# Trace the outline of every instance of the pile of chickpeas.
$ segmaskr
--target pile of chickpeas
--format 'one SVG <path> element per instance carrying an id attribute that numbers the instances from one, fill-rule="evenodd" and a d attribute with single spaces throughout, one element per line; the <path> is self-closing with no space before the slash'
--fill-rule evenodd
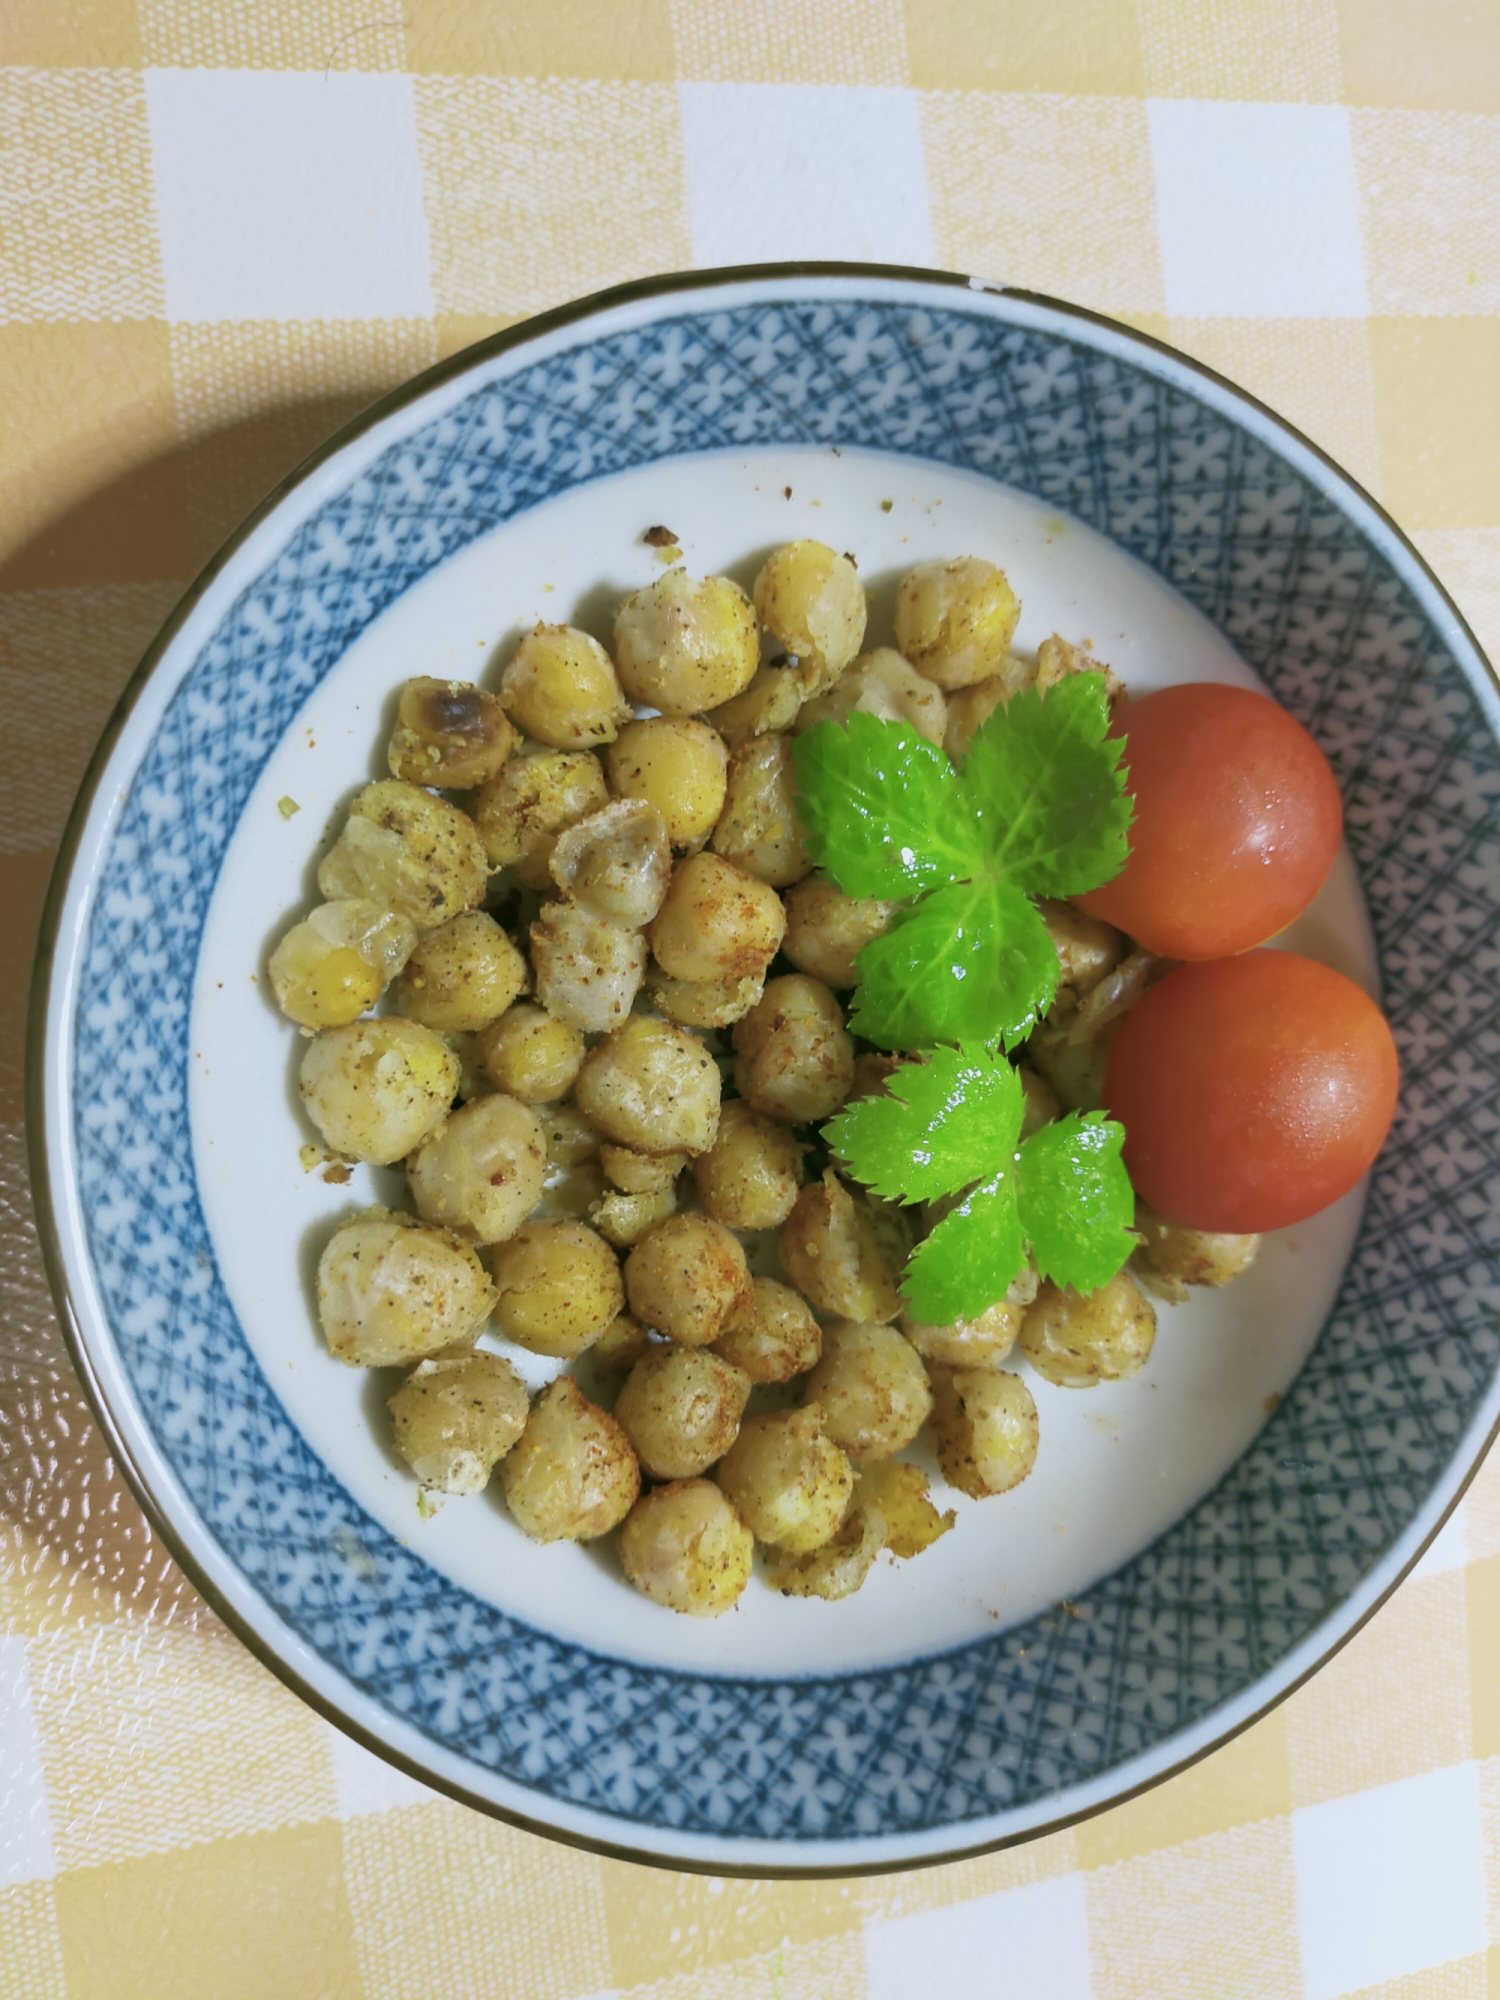
<path id="1" fill-rule="evenodd" d="M 369 1208 L 337 1226 L 319 1260 L 318 1311 L 331 1354 L 352 1366 L 408 1371 L 388 1401 L 394 1443 L 426 1494 L 473 1495 L 493 1474 L 517 1526 L 539 1542 L 617 1536 L 624 1577 L 657 1604 L 700 1617 L 724 1613 L 746 1588 L 757 1543 L 768 1581 L 786 1594 L 839 1599 L 861 1586 L 879 1552 L 910 1558 L 950 1528 L 921 1465 L 900 1457 L 926 1428 L 945 1482 L 974 1500 L 1010 1491 L 1033 1469 L 1039 1422 L 1029 1382 L 1003 1365 L 1016 1346 L 1045 1381 L 1076 1388 L 1133 1374 L 1151 1351 L 1156 1313 L 1129 1270 L 1087 1297 L 1023 1276 L 976 1320 L 930 1327 L 905 1316 L 899 1286 L 913 1238 L 910 1212 L 871 1198 L 839 1172 L 814 1129 L 854 1098 L 881 1090 L 898 1058 L 856 1044 L 845 1022 L 856 953 L 891 921 L 893 904 L 850 899 L 812 871 L 795 808 L 790 738 L 816 720 L 857 711 L 904 722 L 961 761 L 978 724 L 1015 690 L 1096 664 L 1056 637 L 1030 657 L 1011 651 L 1020 607 L 1002 571 L 979 557 L 917 566 L 899 582 L 894 646 L 863 652 L 867 603 L 853 558 L 804 540 L 775 551 L 748 596 L 732 581 L 669 569 L 619 607 L 611 652 L 580 629 L 541 624 L 516 647 L 496 691 L 425 677 L 403 687 L 386 778 L 361 789 L 317 875 L 323 902 L 280 940 L 268 969 L 281 1010 L 309 1036 L 299 1075 L 305 1111 L 336 1159 L 403 1166 L 413 1213 Z M 1064 905 L 1043 906 L 1060 958 L 1060 998 L 1022 1056 L 1028 1128 L 1097 1102 L 1108 1034 L 1155 969 L 1125 937 Z M 1257 1239 L 1208 1237 L 1142 1214 L 1138 1274 L 1165 1297 L 1237 1275 Z M 487 1333 L 568 1366 L 533 1398 L 506 1356 L 476 1342 Z"/>

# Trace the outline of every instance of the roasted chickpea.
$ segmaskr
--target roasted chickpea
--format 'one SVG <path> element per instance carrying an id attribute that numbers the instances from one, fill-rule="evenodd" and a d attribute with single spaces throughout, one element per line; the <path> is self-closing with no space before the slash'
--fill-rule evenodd
<path id="1" fill-rule="evenodd" d="M 681 1152 L 655 1156 L 605 1142 L 600 1149 L 601 1164 L 610 1181 L 622 1192 L 633 1194 L 661 1191 L 670 1188 L 678 1176 L 688 1166 L 688 1154 Z"/>
<path id="2" fill-rule="evenodd" d="M 767 1551 L 766 1576 L 768 1583 L 783 1595 L 838 1601 L 860 1589 L 886 1542 L 886 1524 L 881 1510 L 853 1505 L 835 1536 L 818 1548 L 801 1554 L 774 1548 Z"/>
<path id="3" fill-rule="evenodd" d="M 1123 934 L 1101 919 L 1090 916 L 1068 903 L 1051 899 L 1038 899 L 1036 905 L 1060 961 L 1059 983 L 1083 995 L 1091 991 L 1125 957 L 1127 942 Z"/>
<path id="4" fill-rule="evenodd" d="M 479 790 L 474 799 L 474 819 L 491 866 L 512 868 L 520 885 L 543 890 L 550 886 L 549 865 L 558 836 L 607 804 L 609 795 L 600 761 L 591 751 L 545 751 L 512 757 L 496 778 Z"/>
<path id="5" fill-rule="evenodd" d="M 417 786 L 394 780 L 381 780 L 364 787 L 352 801 L 344 831 L 318 868 L 318 890 L 327 899 L 363 898 L 396 912 L 422 931 L 482 902 L 489 872 L 484 846 L 473 822 L 456 807 Z"/>
<path id="6" fill-rule="evenodd" d="M 751 1386 L 749 1377 L 714 1353 L 659 1344 L 647 1350 L 632 1369 L 616 1401 L 615 1416 L 629 1438 L 643 1470 L 652 1479 L 667 1480 L 697 1476 L 722 1457 L 736 1437 Z"/>
<path id="7" fill-rule="evenodd" d="M 525 989 L 530 977 L 524 957 L 494 919 L 483 911 L 467 910 L 423 934 L 394 987 L 394 1004 L 401 1015 L 442 1032 L 473 1032 L 496 1020 Z"/>
<path id="8" fill-rule="evenodd" d="M 364 898 L 347 898 L 322 904 L 283 936 L 270 958 L 268 969 L 274 995 L 283 1013 L 298 1025 L 314 1029 L 347 1025 L 369 1009 L 408 959 L 419 934 L 409 920 Z"/>
<path id="9" fill-rule="evenodd" d="M 765 562 L 754 584 L 754 605 L 762 622 L 796 659 L 804 689 L 812 695 L 830 686 L 858 652 L 864 636 L 867 614 L 865 594 L 852 559 L 814 540 L 797 540 L 780 548 Z"/>
<path id="10" fill-rule="evenodd" d="M 606 1032 L 625 1020 L 644 979 L 648 954 L 641 934 L 600 919 L 571 901 L 547 903 L 529 929 L 537 999 L 556 1019 L 587 1033 Z"/>
<path id="11" fill-rule="evenodd" d="M 837 998 L 823 982 L 800 974 L 781 977 L 768 982 L 760 1002 L 734 1027 L 735 1083 L 740 1094 L 756 1111 L 791 1124 L 815 1123 L 832 1115 L 847 1099 L 854 1080 L 854 1051 Z"/>
<path id="12" fill-rule="evenodd" d="M 1045 1282 L 1024 1317 L 1020 1338 L 1021 1351 L 1040 1375 L 1058 1387 L 1084 1388 L 1134 1375 L 1148 1360 L 1155 1339 L 1156 1313 L 1128 1272 L 1121 1272 L 1099 1289 L 1086 1295 Z"/>
<path id="13" fill-rule="evenodd" d="M 555 1168 L 575 1168 L 598 1157 L 602 1136 L 598 1129 L 576 1104 L 563 1102 L 539 1106 L 537 1116 L 544 1135 L 549 1170 Z"/>
<path id="14" fill-rule="evenodd" d="M 921 564 L 906 573 L 898 584 L 895 607 L 897 647 L 913 667 L 944 689 L 960 689 L 1002 674 L 1020 613 L 1020 605 L 1003 572 L 983 558 L 967 557 L 952 561 Z"/>
<path id="15" fill-rule="evenodd" d="M 946 1325 L 932 1325 L 914 1321 L 909 1314 L 903 1314 L 901 1322 L 904 1333 L 927 1365 L 945 1368 L 973 1370 L 998 1369 L 1015 1346 L 1024 1314 L 1024 1306 L 1002 1300 L 971 1319 L 960 1319 Z"/>
<path id="16" fill-rule="evenodd" d="M 852 1194 L 829 1168 L 818 1182 L 803 1188 L 778 1237 L 785 1272 L 818 1311 L 853 1320 L 894 1321 L 901 1310 L 899 1283 L 909 1248 L 909 1233 L 904 1218 L 895 1206 Z"/>
<path id="17" fill-rule="evenodd" d="M 682 860 L 674 869 L 665 900 L 647 933 L 653 955 L 669 978 L 690 982 L 722 983 L 762 974 L 781 943 L 785 921 L 780 899 L 770 886 L 711 853 L 699 853 Z"/>
<path id="18" fill-rule="evenodd" d="M 722 811 L 726 793 L 728 752 L 723 740 L 706 721 L 685 717 L 662 715 L 638 720 L 624 729 L 605 757 L 610 785 L 617 796 L 649 802 L 663 815 L 673 847 L 694 849 L 706 842 Z"/>
<path id="19" fill-rule="evenodd" d="M 499 1094 L 479 1098 L 459 1109 L 408 1158 L 408 1179 L 415 1205 L 425 1221 L 441 1224 L 482 1245 L 503 1240 L 517 1229 L 542 1196 L 547 1161 L 544 1134 L 533 1109 L 510 1097 Z"/>
<path id="20" fill-rule="evenodd" d="M 632 1150 L 656 1154 L 704 1152 L 715 1142 L 719 1120 L 721 1081 L 717 1067 L 705 1046 L 686 1030 L 640 1015 L 629 1018 L 586 1057 L 575 1087 L 575 1101 L 607 1138 Z"/>
<path id="21" fill-rule="evenodd" d="M 420 676 L 406 682 L 399 698 L 397 725 L 390 740 L 387 763 L 393 778 L 416 785 L 468 791 L 491 779 L 507 761 L 515 745 L 515 732 L 495 697 L 472 684 Z"/>
<path id="22" fill-rule="evenodd" d="M 1042 695 L 1065 678 L 1084 672 L 1096 672 L 1104 678 L 1106 693 L 1111 702 L 1125 694 L 1124 684 L 1108 665 L 1092 657 L 1085 648 L 1077 646 L 1055 633 L 1038 646 L 1034 684 Z"/>
<path id="23" fill-rule="evenodd" d="M 854 1459 L 892 1456 L 912 1441 L 931 1411 L 932 1395 L 924 1365 L 913 1347 L 894 1327 L 881 1323 L 838 1320 L 824 1329 L 822 1356 L 807 1377 L 803 1404 L 821 1409 L 826 1434 Z"/>
<path id="24" fill-rule="evenodd" d="M 501 1464 L 500 1481 L 507 1507 L 523 1531 L 534 1541 L 593 1540 L 608 1533 L 626 1517 L 640 1492 L 640 1470 L 623 1431 L 610 1415 L 588 1400 L 572 1378 L 564 1375 L 549 1384 L 534 1403 L 519 1441 Z"/>
<path id="25" fill-rule="evenodd" d="M 528 1220 L 577 1219 L 586 1216 L 604 1192 L 604 1176 L 598 1160 L 599 1133 L 572 1103 L 564 1103 L 535 1106 L 546 1144 L 546 1165 L 543 1194 Z"/>
<path id="26" fill-rule="evenodd" d="M 820 1410 L 803 1408 L 749 1417 L 716 1469 L 716 1481 L 758 1541 L 802 1554 L 827 1543 L 842 1524 L 854 1487 L 854 1471 L 846 1455 L 824 1435 Z"/>
<path id="27" fill-rule="evenodd" d="M 658 967 L 653 975 L 648 973 L 649 991 L 658 1011 L 668 1019 L 683 1026 L 707 1030 L 730 1026 L 744 1017 L 758 1002 L 764 990 L 764 971 L 751 977 L 720 982 L 699 982 L 670 979 Z"/>
<path id="28" fill-rule="evenodd" d="M 712 849 L 726 860 L 777 889 L 801 880 L 812 868 L 794 802 L 796 786 L 790 741 L 785 735 L 767 735 L 741 742 L 730 754 L 725 807 L 712 835 Z"/>
<path id="29" fill-rule="evenodd" d="M 630 930 L 641 928 L 655 916 L 665 895 L 673 866 L 666 823 L 657 809 L 644 800 L 621 799 L 581 821 L 558 837 L 549 866 L 556 885 L 592 916 Z"/>
<path id="30" fill-rule="evenodd" d="M 973 686 L 949 692 L 947 699 L 948 718 L 942 745 L 955 763 L 962 764 L 976 734 L 996 708 L 1031 685 L 1035 679 L 1036 667 L 1033 660 L 1010 653 L 997 675 Z"/>
<path id="31" fill-rule="evenodd" d="M 521 731 L 536 741 L 564 751 L 612 742 L 630 713 L 609 655 L 590 635 L 565 625 L 539 623 L 519 644 L 505 668 L 499 700 Z"/>
<path id="32" fill-rule="evenodd" d="M 933 1436 L 942 1473 L 949 1484 L 974 1499 L 1001 1494 L 1021 1483 L 1033 1470 L 1038 1452 L 1039 1429 L 1036 1405 L 1027 1384 L 1014 1373 L 986 1368 L 980 1370 L 938 1371 L 934 1378 Z"/>
<path id="33" fill-rule="evenodd" d="M 612 1374 L 623 1378 L 653 1344 L 647 1330 L 627 1314 L 621 1313 L 596 1343 L 587 1350 L 588 1365 L 597 1373 Z"/>
<path id="34" fill-rule="evenodd" d="M 677 1481 L 650 1491 L 636 1504 L 622 1528 L 618 1546 L 625 1577 L 637 1590 L 665 1608 L 695 1617 L 716 1617 L 731 1609 L 743 1593 L 752 1571 L 754 1539 L 717 1487 L 703 1479 Z"/>
<path id="35" fill-rule="evenodd" d="M 528 1407 L 525 1388 L 509 1363 L 495 1354 L 476 1352 L 463 1358 L 422 1360 L 388 1401 L 396 1447 L 423 1486 L 456 1495 L 473 1495 L 488 1483 L 492 1467 L 513 1449 L 527 1422 Z"/>
<path id="36" fill-rule="evenodd" d="M 722 704 L 748 687 L 759 663 L 759 641 L 754 612 L 742 589 L 725 577 L 691 578 L 681 568 L 670 569 L 622 603 L 613 628 L 619 677 L 629 697 L 669 715 L 691 715 Z"/>
<path id="37" fill-rule="evenodd" d="M 800 1185 L 803 1148 L 783 1123 L 760 1116 L 740 1099 L 722 1105 L 718 1135 L 713 1147 L 694 1162 L 693 1175 L 700 1202 L 707 1215 L 732 1230 L 776 1229 L 791 1213 Z"/>
<path id="38" fill-rule="evenodd" d="M 478 1059 L 487 1078 L 496 1089 L 530 1104 L 552 1103 L 564 1097 L 572 1087 L 587 1050 L 583 1035 L 577 1028 L 550 1015 L 544 1007 L 518 1002 L 479 1033 L 476 1046 Z"/>
<path id="39" fill-rule="evenodd" d="M 878 1513 L 884 1522 L 885 1545 L 894 1558 L 908 1559 L 921 1552 L 954 1527 L 957 1515 L 952 1509 L 941 1514 L 930 1499 L 930 1483 L 926 1474 L 917 1466 L 892 1458 L 863 1462 L 856 1479 L 852 1510 Z"/>
<path id="40" fill-rule="evenodd" d="M 624 1308 L 624 1290 L 618 1260 L 607 1242 L 584 1222 L 567 1219 L 523 1223 L 509 1239 L 490 1250 L 490 1265 L 498 1295 L 493 1314 L 504 1336 L 534 1353 L 571 1360 L 599 1338 Z"/>
<path id="41" fill-rule="evenodd" d="M 1143 1283 L 1169 1303 L 1185 1303 L 1191 1287 L 1219 1288 L 1235 1280 L 1253 1263 L 1261 1243 L 1260 1235 L 1241 1235 L 1200 1231 L 1171 1222 L 1138 1198 L 1134 1225 L 1142 1240 L 1131 1263 Z"/>
<path id="42" fill-rule="evenodd" d="M 650 1231 L 673 1214 L 677 1207 L 675 1189 L 670 1185 L 664 1188 L 628 1193 L 607 1187 L 589 1209 L 590 1218 L 603 1236 L 618 1249 L 628 1250 Z"/>
<path id="43" fill-rule="evenodd" d="M 905 724 L 930 743 L 942 744 L 947 724 L 947 705 L 943 691 L 891 648 L 880 648 L 855 660 L 826 692 L 805 703 L 794 724 L 798 734 L 825 718 L 843 724 L 854 713 L 868 714 L 883 721 Z"/>
<path id="44" fill-rule="evenodd" d="M 730 1312 L 751 1289 L 744 1251 L 730 1231 L 703 1215 L 673 1214 L 640 1239 L 625 1262 L 624 1280 L 631 1311 L 638 1320 L 686 1347 L 706 1346 L 718 1337 Z"/>
<path id="45" fill-rule="evenodd" d="M 754 1383 L 782 1383 L 808 1371 L 821 1354 L 822 1331 L 807 1302 L 792 1287 L 770 1277 L 754 1277 L 749 1292 L 731 1310 L 714 1345 L 714 1351 L 744 1371 Z"/>
<path id="46" fill-rule="evenodd" d="M 416 1219 L 376 1207 L 338 1227 L 318 1261 L 317 1308 L 331 1354 L 344 1363 L 367 1367 L 403 1365 L 475 1338 L 492 1308 L 496 1295 L 473 1248 L 449 1232 L 420 1224 Z"/>
<path id="47" fill-rule="evenodd" d="M 798 669 L 765 665 L 760 667 L 744 692 L 709 712 L 707 719 L 727 743 L 733 745 L 744 740 L 791 728 L 806 693 Z"/>
<path id="48" fill-rule="evenodd" d="M 388 1165 L 405 1156 L 441 1123 L 454 1099 L 459 1077 L 459 1061 L 435 1031 L 396 1017 L 358 1021 L 319 1032 L 306 1048 L 300 1068 L 299 1087 L 304 1107 L 327 1144 L 338 1155 Z"/>
<path id="49" fill-rule="evenodd" d="M 797 883 L 785 897 L 786 928 L 782 949 L 796 967 L 833 989 L 844 990 L 856 984 L 856 957 L 864 945 L 887 930 L 896 903 L 880 899 L 857 899 L 846 896 L 826 879 L 814 874 Z"/>

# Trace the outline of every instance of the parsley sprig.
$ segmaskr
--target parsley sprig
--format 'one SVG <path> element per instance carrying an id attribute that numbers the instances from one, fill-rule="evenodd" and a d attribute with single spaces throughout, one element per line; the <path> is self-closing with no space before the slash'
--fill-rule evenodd
<path id="1" fill-rule="evenodd" d="M 850 897 L 907 900 L 884 935 L 863 947 L 850 1026 L 876 1045 L 899 1050 L 966 1041 L 1015 1045 L 1056 995 L 1058 957 L 1031 897 L 1077 895 L 1110 879 L 1125 863 L 1131 814 L 1118 740 L 1108 738 L 1109 707 L 1102 675 L 1087 673 L 1066 678 L 1043 696 L 1030 689 L 997 708 L 974 736 L 961 774 L 945 754 L 906 726 L 855 713 L 846 727 L 828 720 L 817 723 L 794 743 L 799 813 L 814 861 Z"/>
<path id="2" fill-rule="evenodd" d="M 1028 1247 L 1039 1274 L 1088 1292 L 1113 1277 L 1133 1250 L 1133 1193 L 1120 1156 L 1124 1131 L 1101 1113 L 1071 1114 L 1021 1140 L 1025 1098 L 1019 1076 L 1006 1057 L 981 1044 L 938 1049 L 895 1070 L 886 1081 L 888 1095 L 865 1098 L 824 1126 L 824 1137 L 860 1180 L 888 1199 L 910 1202 L 962 1195 L 919 1246 L 907 1266 L 902 1290 L 912 1317 L 932 1325 L 976 1316 L 1001 1298 L 1021 1269 Z"/>

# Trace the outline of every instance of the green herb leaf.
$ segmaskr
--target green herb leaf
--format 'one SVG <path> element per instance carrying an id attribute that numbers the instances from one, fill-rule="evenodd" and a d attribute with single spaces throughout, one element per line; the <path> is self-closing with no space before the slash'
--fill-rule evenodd
<path id="1" fill-rule="evenodd" d="M 820 721 L 793 742 L 793 761 L 799 787 L 798 809 L 809 851 L 848 896 L 904 899 L 933 886 L 967 879 L 984 869 L 983 833 L 964 798 L 959 777 L 947 755 L 904 724 L 886 723 L 866 714 L 853 713 L 846 728 L 830 720 Z"/>
<path id="2" fill-rule="evenodd" d="M 940 1326 L 975 1317 L 1002 1297 L 1022 1267 L 1024 1255 L 1015 1172 L 1006 1168 L 977 1187 L 935 1227 L 910 1258 L 903 1283 L 903 1295 L 912 1317 L 920 1323 Z"/>
<path id="3" fill-rule="evenodd" d="M 1041 1275 L 1085 1292 L 1099 1288 L 1118 1272 L 1136 1245 L 1132 1233 L 1134 1195 L 1121 1155 L 1125 1130 L 1098 1111 L 1082 1115 L 1075 1113 L 1034 1133 L 1020 1148 L 1017 1169 L 1020 1222 Z"/>
<path id="4" fill-rule="evenodd" d="M 959 1190 L 975 1180 L 975 1162 L 1002 1162 L 1015 1153 L 1024 1111 L 1024 1091 L 1012 1064 L 983 1046 L 935 1049 L 922 1061 L 901 1065 L 887 1080 L 888 1095 L 865 1098 L 824 1126 L 825 1141 L 842 1157 L 855 1165 L 859 1178 L 882 1197 L 904 1201 L 927 1200 Z"/>
<path id="5" fill-rule="evenodd" d="M 886 1049 L 913 1049 L 940 1042 L 1004 1042 L 1008 1047 L 1024 1037 L 1055 994 L 1059 962 L 1055 948 L 1034 905 L 1019 889 L 991 879 L 943 886 L 896 916 L 887 932 L 864 946 L 855 962 L 859 980 L 849 1024 L 854 1032 Z"/>
<path id="6" fill-rule="evenodd" d="M 1124 791 L 1123 740 L 1108 738 L 1109 710 L 1104 678 L 1093 672 L 1066 677 L 1043 696 L 1033 688 L 1017 695 L 988 717 L 972 741 L 964 765 L 963 784 L 984 833 L 988 865 L 1034 894 L 1061 897 L 1082 893 L 1112 878 L 1126 863 L 1132 803 Z"/>

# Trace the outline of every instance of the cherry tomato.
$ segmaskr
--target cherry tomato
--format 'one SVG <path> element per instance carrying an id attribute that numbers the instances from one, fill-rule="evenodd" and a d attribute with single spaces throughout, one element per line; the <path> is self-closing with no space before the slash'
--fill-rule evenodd
<path id="1" fill-rule="evenodd" d="M 1124 1018 L 1105 1064 L 1104 1103 L 1126 1129 L 1124 1157 L 1138 1194 L 1165 1216 L 1190 1228 L 1252 1234 L 1304 1220 L 1346 1193 L 1371 1166 L 1391 1125 L 1398 1091 L 1398 1059 L 1389 1027 L 1375 1004 L 1351 980 L 1319 963 L 1281 950 L 1261 950 L 1239 957 L 1178 967 L 1154 986 Z"/>
<path id="2" fill-rule="evenodd" d="M 1341 802 L 1332 770 L 1308 732 L 1272 699 L 1246 690 L 1221 684 L 1199 683 L 1173 686 L 1118 705 L 1110 733 L 1127 737 L 1125 757 L 1136 814 L 1127 866 L 1111 883 L 1076 899 L 1080 907 L 1125 931 L 1152 952 L 1172 959 L 1201 960 L 1227 956 L 1261 944 L 1285 927 L 1313 900 L 1335 858 L 1341 830 Z"/>

